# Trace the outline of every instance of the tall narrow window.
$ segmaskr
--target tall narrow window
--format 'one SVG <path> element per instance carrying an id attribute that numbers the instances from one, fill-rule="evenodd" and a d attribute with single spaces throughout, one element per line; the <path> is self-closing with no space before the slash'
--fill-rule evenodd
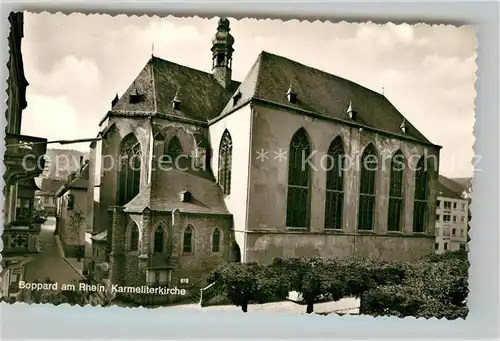
<path id="1" fill-rule="evenodd" d="M 130 230 L 130 251 L 136 251 L 138 250 L 139 242 L 139 231 L 137 225 L 134 223 L 132 223 Z"/>
<path id="2" fill-rule="evenodd" d="M 327 167 L 326 197 L 325 212 L 325 229 L 342 229 L 343 204 L 344 192 L 343 188 L 344 174 L 344 166 L 345 156 L 341 138 L 337 137 L 330 145 L 328 150 Z"/>
<path id="3" fill-rule="evenodd" d="M 390 177 L 389 202 L 388 217 L 388 231 L 400 231 L 401 222 L 403 205 L 404 200 L 403 197 L 403 190 L 402 186 L 403 178 L 403 172 L 405 164 L 404 156 L 401 151 L 397 151 L 393 156 L 391 160 Z"/>
<path id="4" fill-rule="evenodd" d="M 178 137 L 174 135 L 170 140 L 166 148 L 165 153 L 173 158 L 177 157 L 178 156 L 182 153 L 182 146 L 180 141 Z"/>
<path id="5" fill-rule="evenodd" d="M 414 202 L 413 225 L 413 232 L 425 232 L 425 222 L 427 218 L 428 210 L 428 199 L 429 183 L 427 165 L 425 161 L 424 156 L 422 156 L 417 164 L 415 178 L 415 191 Z"/>
<path id="6" fill-rule="evenodd" d="M 363 153 L 360 162 L 360 191 L 358 213 L 358 230 L 373 230 L 373 224 L 375 200 L 375 183 L 378 164 L 378 159 L 376 151 L 373 145 L 369 144 Z"/>
<path id="7" fill-rule="evenodd" d="M 189 224 L 188 226 L 185 230 L 183 236 L 183 253 L 192 253 L 194 248 L 193 245 L 194 228 L 190 225 Z"/>
<path id="8" fill-rule="evenodd" d="M 164 247 L 165 241 L 164 234 L 164 230 L 162 225 L 159 225 L 156 229 L 154 233 L 154 253 L 160 253 L 164 252 Z"/>
<path id="9" fill-rule="evenodd" d="M 229 195 L 231 190 L 231 179 L 232 157 L 232 141 L 231 136 L 228 130 L 225 130 L 222 136 L 219 149 L 219 155 L 218 178 L 218 182 L 222 189 L 224 194 Z"/>
<path id="10" fill-rule="evenodd" d="M 305 129 L 301 128 L 293 136 L 290 144 L 289 151 L 288 180 L 287 207 L 286 226 L 293 228 L 309 228 L 310 201 L 310 168 L 309 163 L 303 161 L 309 157 L 311 150 L 310 143 Z"/>
<path id="11" fill-rule="evenodd" d="M 124 138 L 121 143 L 120 150 L 119 186 L 117 204 L 120 206 L 124 205 L 134 198 L 139 192 L 141 168 L 141 147 L 134 134 L 131 133 Z"/>
<path id="12" fill-rule="evenodd" d="M 213 231 L 212 238 L 212 252 L 214 253 L 218 253 L 220 250 L 220 241 L 221 233 L 219 229 L 217 228 Z"/>

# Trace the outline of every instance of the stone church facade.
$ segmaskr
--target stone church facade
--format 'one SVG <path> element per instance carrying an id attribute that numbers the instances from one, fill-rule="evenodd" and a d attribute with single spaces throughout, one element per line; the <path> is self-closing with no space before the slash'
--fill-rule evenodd
<path id="1" fill-rule="evenodd" d="M 228 19 L 220 19 L 212 44 L 212 74 L 200 71 L 152 56 L 125 93 L 112 101 L 112 107 L 100 123 L 102 142 L 91 144 L 91 182 L 99 183 L 99 206 L 93 213 L 93 233 L 106 241 L 106 256 L 98 259 L 112 283 L 129 286 L 164 285 L 198 289 L 204 285 L 204 277 L 212 268 L 225 261 L 269 263 L 276 257 L 343 257 L 355 255 L 387 259 L 411 260 L 433 252 L 436 193 L 440 147 L 431 143 L 383 96 L 352 82 L 274 54 L 262 52 L 241 84 L 231 79 L 233 44 Z M 98 157 L 102 157 L 101 171 L 96 170 Z M 94 197 L 92 185 L 89 196 Z"/>

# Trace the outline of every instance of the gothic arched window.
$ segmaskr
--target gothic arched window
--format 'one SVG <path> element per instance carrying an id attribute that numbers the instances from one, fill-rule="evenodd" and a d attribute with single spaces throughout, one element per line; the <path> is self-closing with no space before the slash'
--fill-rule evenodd
<path id="1" fill-rule="evenodd" d="M 213 253 L 217 253 L 220 251 L 221 233 L 220 229 L 218 228 L 217 228 L 213 231 L 212 238 L 212 251 Z"/>
<path id="2" fill-rule="evenodd" d="M 130 227 L 130 237 L 129 250 L 132 251 L 137 251 L 139 246 L 139 231 L 137 225 L 134 223 L 132 223 Z"/>
<path id="3" fill-rule="evenodd" d="M 163 225 L 160 225 L 155 229 L 154 234 L 153 252 L 156 253 L 160 253 L 164 252 L 165 237 Z"/>
<path id="4" fill-rule="evenodd" d="M 326 194 L 325 213 L 325 229 L 342 229 L 343 206 L 344 190 L 344 166 L 345 156 L 341 138 L 339 136 L 333 140 L 328 149 L 327 168 Z"/>
<path id="5" fill-rule="evenodd" d="M 119 206 L 123 206 L 135 197 L 139 193 L 141 168 L 141 158 L 142 156 L 140 144 L 133 133 L 131 133 L 122 140 L 120 147 L 120 155 L 119 172 L 118 198 L 117 203 Z"/>
<path id="6" fill-rule="evenodd" d="M 166 148 L 165 153 L 173 158 L 177 157 L 178 156 L 182 153 L 182 146 L 180 141 L 178 137 L 174 135 L 170 140 Z"/>
<path id="7" fill-rule="evenodd" d="M 377 153 L 373 145 L 369 144 L 363 153 L 360 162 L 360 191 L 359 196 L 358 219 L 358 230 L 373 230 L 374 211 L 376 190 L 375 192 L 375 183 L 378 165 L 378 160 Z"/>
<path id="8" fill-rule="evenodd" d="M 403 173 L 405 165 L 404 155 L 398 150 L 393 156 L 391 160 L 390 177 L 389 199 L 388 218 L 388 231 L 400 231 L 403 205 L 404 201 L 403 194 Z"/>
<path id="9" fill-rule="evenodd" d="M 286 226 L 293 228 L 309 228 L 310 203 L 310 167 L 309 163 L 303 161 L 310 156 L 311 150 L 310 143 L 305 129 L 300 128 L 294 135 L 291 140 L 289 150 L 288 179 L 287 207 L 286 220 Z"/>
<path id="10" fill-rule="evenodd" d="M 231 179 L 232 157 L 232 141 L 231 136 L 228 130 L 225 130 L 222 136 L 219 149 L 218 174 L 218 182 L 222 189 L 224 194 L 229 195 L 231 190 Z"/>
<path id="11" fill-rule="evenodd" d="M 188 225 L 183 234 L 183 253 L 193 253 L 194 251 L 194 228 L 190 225 Z"/>
<path id="12" fill-rule="evenodd" d="M 429 183 L 427 165 L 423 156 L 418 160 L 415 177 L 415 192 L 414 201 L 413 224 L 413 232 L 424 232 L 425 228 L 428 211 L 428 199 Z"/>

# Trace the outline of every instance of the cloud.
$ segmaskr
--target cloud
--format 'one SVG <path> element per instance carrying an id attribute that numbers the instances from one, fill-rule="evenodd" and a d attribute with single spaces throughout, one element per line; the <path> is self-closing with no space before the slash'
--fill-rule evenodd
<path id="1" fill-rule="evenodd" d="M 163 20 L 156 20 L 151 22 L 145 30 L 140 33 L 145 35 L 144 36 L 152 39 L 160 44 L 165 44 L 167 45 L 175 43 L 190 43 L 199 39 L 200 35 L 195 27 L 186 25 L 184 26 L 177 26 L 167 21 Z"/>
<path id="2" fill-rule="evenodd" d="M 36 68 L 36 66 L 29 62 L 29 58 L 26 64 L 26 72 L 30 77 L 30 83 L 33 89 L 38 93 L 42 93 L 51 96 L 58 96 L 71 94 L 74 96 L 86 97 L 98 87 L 102 81 L 101 73 L 94 60 L 86 58 L 79 58 L 73 55 L 68 55 L 57 61 L 49 72 L 45 73 Z"/>
<path id="3" fill-rule="evenodd" d="M 68 139 L 74 138 L 79 135 L 78 116 L 76 110 L 69 104 L 65 98 L 61 97 L 50 97 L 34 94 L 29 94 L 28 101 L 28 106 L 23 113 L 22 132 L 27 135 L 47 137 L 49 140 Z"/>

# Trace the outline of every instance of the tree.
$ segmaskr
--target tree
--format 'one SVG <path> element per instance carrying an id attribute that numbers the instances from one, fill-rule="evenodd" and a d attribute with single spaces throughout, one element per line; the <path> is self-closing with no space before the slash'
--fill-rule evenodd
<path id="1" fill-rule="evenodd" d="M 460 251 L 455 253 L 451 252 L 443 255 L 431 255 L 417 262 L 407 265 L 405 277 L 400 285 L 394 284 L 382 285 L 365 292 L 362 297 L 360 311 L 362 313 L 377 316 L 384 315 L 411 316 L 428 318 L 432 317 L 452 319 L 465 318 L 468 312 L 466 301 L 468 294 L 468 262 L 465 253 Z"/>
<path id="2" fill-rule="evenodd" d="M 301 293 L 306 304 L 306 313 L 309 314 L 314 311 L 314 304 L 320 296 L 330 296 L 333 300 L 338 300 L 344 297 L 345 287 L 345 283 L 343 283 L 338 262 L 331 260 L 323 260 L 319 258 L 306 259 L 296 258 L 284 260 L 276 258 L 271 266 L 275 268 L 280 268 L 283 274 L 281 277 L 282 282 L 288 283 L 288 288 Z"/>
<path id="3" fill-rule="evenodd" d="M 280 295 L 282 292 L 283 287 L 273 270 L 265 266 L 254 263 L 230 263 L 222 266 L 213 271 L 208 277 L 209 282 L 215 282 L 214 291 L 220 294 L 225 294 L 232 303 L 241 307 L 242 311 L 246 313 L 248 309 L 248 305 L 250 301 L 255 300 L 263 302 L 270 297 Z"/>

